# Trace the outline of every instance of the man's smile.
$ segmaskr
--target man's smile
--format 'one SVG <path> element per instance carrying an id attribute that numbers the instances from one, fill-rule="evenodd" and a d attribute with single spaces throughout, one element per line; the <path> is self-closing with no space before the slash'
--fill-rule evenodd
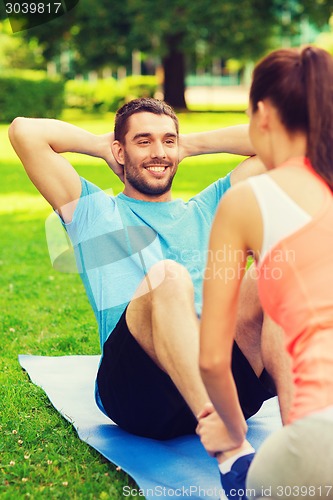
<path id="1" fill-rule="evenodd" d="M 144 167 L 148 170 L 152 172 L 164 172 L 166 170 L 167 166 L 163 166 L 159 165 L 160 166 L 150 166 Z"/>

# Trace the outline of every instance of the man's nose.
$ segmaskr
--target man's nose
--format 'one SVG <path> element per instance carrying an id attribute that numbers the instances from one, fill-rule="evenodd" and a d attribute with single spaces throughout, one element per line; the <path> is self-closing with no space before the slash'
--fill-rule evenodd
<path id="1" fill-rule="evenodd" d="M 151 157 L 154 158 L 165 158 L 166 156 L 165 150 L 162 142 L 157 142 L 153 144 L 151 152 Z"/>

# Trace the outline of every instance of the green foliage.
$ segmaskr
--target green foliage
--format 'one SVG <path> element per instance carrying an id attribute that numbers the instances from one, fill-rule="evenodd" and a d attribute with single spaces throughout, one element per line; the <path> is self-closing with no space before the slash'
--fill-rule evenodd
<path id="1" fill-rule="evenodd" d="M 36 39 L 32 39 L 27 42 L 22 36 L 18 35 L 14 36 L 9 30 L 9 20 L 8 23 L 0 22 L 0 67 L 1 71 L 15 68 L 20 69 L 28 68 L 33 69 L 45 69 L 46 64 L 42 54 L 42 49 L 39 45 Z"/>
<path id="2" fill-rule="evenodd" d="M 332 55 L 333 55 L 333 16 L 332 16 L 329 23 L 328 29 L 324 32 L 320 33 L 318 37 L 316 38 L 315 45 L 326 50 Z"/>
<path id="3" fill-rule="evenodd" d="M 64 100 L 64 83 L 59 79 L 51 79 L 46 77 L 44 73 L 31 71 L 23 72 L 18 72 L 5 73 L 0 76 L 0 122 L 8 122 L 12 120 L 17 116 L 36 117 L 54 118 L 59 116 L 63 108 Z"/>
<path id="4" fill-rule="evenodd" d="M 151 76 L 133 75 L 125 78 L 122 83 L 124 87 L 126 98 L 126 102 L 132 98 L 141 97 L 153 97 L 157 91 L 158 85 L 156 76 Z"/>
<path id="5" fill-rule="evenodd" d="M 75 54 L 74 71 L 79 72 L 106 67 L 131 66 L 132 50 L 138 50 L 159 57 L 164 68 L 164 94 L 167 101 L 175 107 L 184 107 L 184 82 L 186 70 L 189 66 L 206 68 L 214 56 L 224 60 L 232 58 L 241 59 L 243 63 L 250 60 L 256 60 L 268 50 L 281 44 L 281 39 L 289 40 L 290 36 L 297 34 L 302 21 L 309 20 L 320 26 L 327 22 L 333 11 L 333 0 L 236 0 L 158 0 L 125 0 L 113 3 L 111 9 L 109 0 L 80 0 L 78 6 L 68 15 L 52 22 L 52 30 L 47 24 L 26 32 L 28 38 L 37 37 L 44 49 L 44 54 L 47 58 L 69 48 Z"/>
<path id="6" fill-rule="evenodd" d="M 325 25 L 333 11 L 333 0 L 244 0 L 222 0 L 218 2 L 214 0 L 150 0 L 124 0 L 113 4 L 111 10 L 109 0 L 80 0 L 79 4 L 70 14 L 71 25 L 67 16 L 52 22 L 52 30 L 47 24 L 25 33 L 28 38 L 37 37 L 44 45 L 44 49 L 48 55 L 59 53 L 59 46 L 64 45 L 63 35 L 77 51 L 77 64 L 82 69 L 96 69 L 106 66 L 116 66 L 130 63 L 132 50 L 138 49 L 150 53 L 156 53 L 161 57 L 170 52 L 171 48 L 193 55 L 198 53 L 198 46 L 203 45 L 208 56 L 219 56 L 225 58 L 256 59 L 270 48 L 272 34 L 287 29 L 291 32 L 298 29 L 302 20 L 307 19 L 318 26 Z"/>
<path id="7" fill-rule="evenodd" d="M 157 89 L 157 81 L 155 76 L 131 76 L 118 81 L 112 78 L 94 81 L 76 80 L 70 80 L 65 83 L 65 96 L 66 106 L 70 108 L 77 108 L 85 111 L 89 113 L 115 111 L 125 102 L 137 97 L 143 97 L 154 96 Z"/>
<path id="8" fill-rule="evenodd" d="M 77 32 L 73 38 L 74 46 L 78 48 L 76 64 L 79 70 L 88 70 L 92 68 L 91 62 L 95 60 L 94 67 L 99 68 L 106 66 L 116 69 L 120 65 L 127 65 L 131 57 L 132 46 L 129 38 L 132 27 L 132 20 L 128 11 L 128 0 L 112 2 L 112 7 L 109 0 L 80 0 L 79 4 L 73 11 L 75 18 L 74 22 L 77 28 Z"/>
<path id="9" fill-rule="evenodd" d="M 282 14 L 282 25 L 289 25 L 290 30 L 298 30 L 303 19 L 307 19 L 312 23 L 318 27 L 321 27 L 328 23 L 330 17 L 333 13 L 333 0 L 287 0 L 274 0 L 274 6 L 277 17 L 280 19 Z M 283 17 L 287 21 L 283 22 Z M 286 27 L 281 25 L 282 29 Z"/>
<path id="10" fill-rule="evenodd" d="M 103 80 L 90 81 L 82 80 L 70 80 L 65 83 L 65 97 L 66 107 L 73 108 L 77 108 L 85 111 L 89 113 L 98 111 L 102 112 L 111 111 L 115 111 L 121 103 L 122 99 L 118 83 L 114 78 L 108 78 Z"/>
<path id="11" fill-rule="evenodd" d="M 130 36 L 133 45 L 139 47 L 145 44 L 150 50 L 154 47 L 162 57 L 176 49 L 189 54 L 197 54 L 199 44 L 204 44 L 205 50 L 209 57 L 218 56 L 225 58 L 236 57 L 241 53 L 244 58 L 257 58 L 263 51 L 267 45 L 270 32 L 270 27 L 274 22 L 274 16 L 272 10 L 272 1 L 262 0 L 251 0 L 227 1 L 203 0 L 194 2 L 190 0 L 161 0 L 157 2 L 153 0 L 128 0 L 130 7 L 130 12 L 133 23 Z"/>

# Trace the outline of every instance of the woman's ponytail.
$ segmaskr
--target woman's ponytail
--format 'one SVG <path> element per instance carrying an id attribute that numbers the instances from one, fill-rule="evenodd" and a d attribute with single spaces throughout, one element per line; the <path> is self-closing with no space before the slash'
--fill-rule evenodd
<path id="1" fill-rule="evenodd" d="M 307 47 L 301 51 L 301 59 L 303 71 L 306 96 L 306 102 L 308 118 L 308 129 L 307 133 L 308 141 L 307 156 L 310 160 L 313 167 L 317 172 L 329 185 L 333 191 L 333 60 L 332 56 L 325 51 L 314 47 Z"/>

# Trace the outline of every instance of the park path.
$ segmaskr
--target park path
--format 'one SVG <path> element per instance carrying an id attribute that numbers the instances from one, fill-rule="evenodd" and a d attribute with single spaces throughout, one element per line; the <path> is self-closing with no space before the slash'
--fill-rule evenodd
<path id="1" fill-rule="evenodd" d="M 234 104 L 243 105 L 247 108 L 249 88 L 242 86 L 211 86 L 199 87 L 188 87 L 185 94 L 187 103 L 192 104 L 208 105 L 215 104 Z"/>

